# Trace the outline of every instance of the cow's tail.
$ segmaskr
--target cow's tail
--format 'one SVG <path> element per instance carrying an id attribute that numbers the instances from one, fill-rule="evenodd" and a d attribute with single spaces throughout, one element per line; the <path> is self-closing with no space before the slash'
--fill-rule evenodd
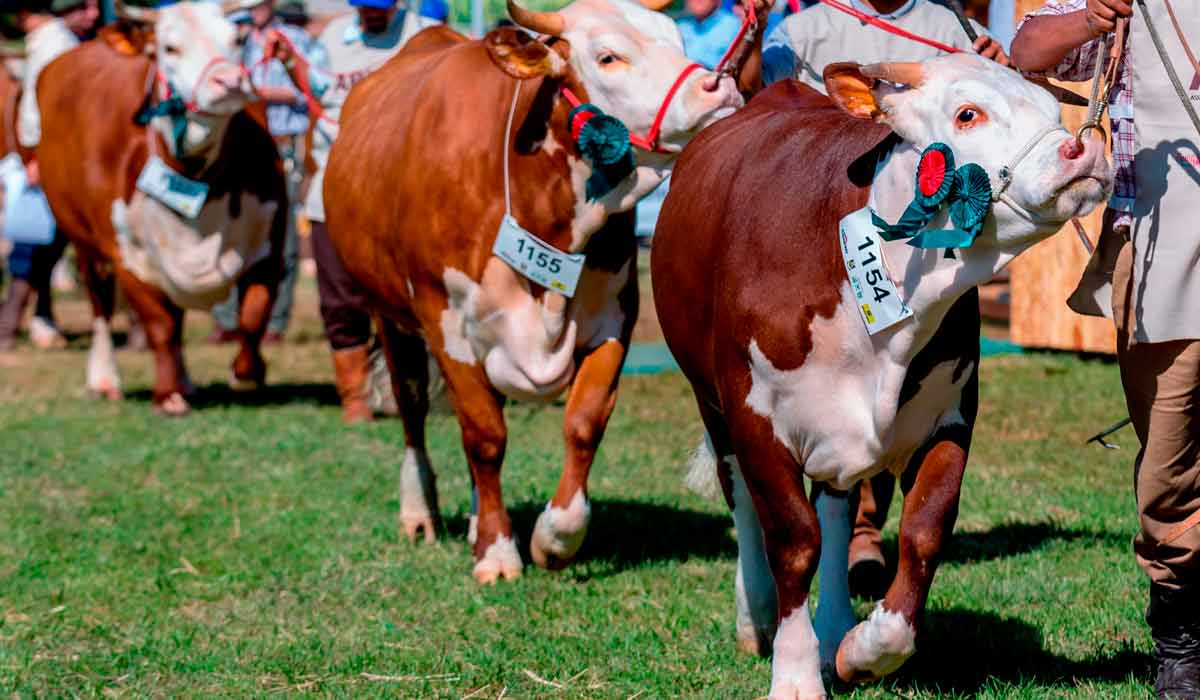
<path id="1" fill-rule="evenodd" d="M 684 481 L 684 486 L 694 493 L 702 497 L 715 500 L 721 496 L 722 490 L 718 473 L 718 462 L 710 436 L 706 432 L 704 438 L 697 446 L 688 461 L 688 471 Z"/>

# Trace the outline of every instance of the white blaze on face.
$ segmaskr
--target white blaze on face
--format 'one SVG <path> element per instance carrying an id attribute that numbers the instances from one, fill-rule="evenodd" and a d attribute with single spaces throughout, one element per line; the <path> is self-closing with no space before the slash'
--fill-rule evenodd
<path id="1" fill-rule="evenodd" d="M 239 67 L 236 27 L 223 15 L 219 5 L 211 2 L 179 2 L 159 9 L 155 26 L 156 57 L 159 69 L 175 91 L 184 99 L 206 112 L 232 115 L 244 107 L 250 92 L 248 79 Z"/>
<path id="2" fill-rule="evenodd" d="M 685 56 L 679 30 L 670 18 L 628 0 L 577 0 L 560 12 L 568 27 L 562 36 L 570 43 L 570 63 L 586 87 L 590 101 L 625 123 L 631 131 L 646 136 L 663 101 L 675 80 L 692 61 Z M 732 79 L 701 68 L 691 73 L 670 104 L 661 127 L 661 143 L 670 150 L 680 150 L 696 131 L 742 106 L 743 101 Z"/>
<path id="3" fill-rule="evenodd" d="M 884 85 L 876 89 L 878 102 L 886 113 L 885 122 L 918 151 L 935 142 L 944 142 L 954 151 L 956 167 L 976 162 L 989 173 L 994 189 L 999 186 L 998 172 L 1012 163 L 1028 144 L 1032 150 L 1017 164 L 1006 195 L 1051 232 L 1072 216 L 1083 215 L 1103 200 L 1111 186 L 1111 171 L 1099 142 L 1091 142 L 1083 154 L 1067 159 L 1061 148 L 1072 136 L 1061 126 L 1060 107 L 1051 94 L 1009 69 L 972 54 L 961 53 L 924 61 L 924 80 L 915 88 Z M 1007 206 L 993 206 L 997 227 L 994 236 L 1001 245 L 1030 235 L 1032 227 Z M 881 208 L 903 208 L 908 200 L 880 203 Z M 895 193 L 896 200 L 912 197 L 911 183 L 906 192 Z M 1039 139 L 1036 135 L 1051 130 Z"/>

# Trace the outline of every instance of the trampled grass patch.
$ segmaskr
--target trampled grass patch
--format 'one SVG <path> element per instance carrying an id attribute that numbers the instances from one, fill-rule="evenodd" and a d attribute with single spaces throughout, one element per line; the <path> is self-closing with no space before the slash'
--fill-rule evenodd
<path id="1" fill-rule="evenodd" d="M 341 427 L 327 357 L 310 313 L 298 320 L 301 341 L 269 349 L 270 387 L 254 397 L 234 394 L 223 387 L 232 350 L 191 344 L 187 357 L 202 395 L 187 420 L 162 420 L 150 414 L 150 357 L 120 353 L 129 397 L 119 405 L 83 399 L 84 351 L 24 352 L 0 360 L 0 691 L 19 696 L 264 696 L 276 693 L 419 698 L 752 698 L 766 695 L 770 662 L 736 653 L 733 638 L 734 539 L 724 504 L 702 501 L 681 487 L 682 467 L 700 432 L 686 383 L 678 374 L 628 378 L 591 478 L 594 522 L 580 562 L 556 575 L 530 567 L 520 581 L 483 589 L 474 583 L 465 535 L 471 491 L 454 418 L 435 414 L 428 425 L 446 529 L 438 546 L 411 545 L 398 537 L 396 486 L 404 436 L 396 419 L 352 429 Z M 835 689 L 845 697 L 1150 698 L 1150 639 L 1141 617 L 1147 590 L 1128 547 L 1135 528 L 1130 468 L 1135 438 L 1119 433 L 1120 452 L 1082 445 L 1087 436 L 1125 414 L 1114 364 L 1068 356 L 1037 354 L 984 360 L 981 411 L 957 530 L 934 586 L 916 657 L 879 686 Z M 509 408 L 510 435 L 504 492 L 523 541 L 555 485 L 562 457 L 560 405 Z"/>

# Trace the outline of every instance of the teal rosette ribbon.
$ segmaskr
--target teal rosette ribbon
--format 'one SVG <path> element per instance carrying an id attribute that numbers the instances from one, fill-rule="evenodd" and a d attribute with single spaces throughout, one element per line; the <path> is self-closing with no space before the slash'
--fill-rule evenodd
<path id="1" fill-rule="evenodd" d="M 618 183 L 632 172 L 637 165 L 630 141 L 628 128 L 619 119 L 606 114 L 592 103 L 582 103 L 569 113 L 568 121 L 574 139 L 582 155 L 593 166 L 593 172 L 586 184 L 586 194 L 589 200 L 597 199 L 616 187 Z"/>
<path id="2" fill-rule="evenodd" d="M 890 224 L 871 211 L 872 221 L 883 239 L 889 241 L 907 239 L 909 245 L 921 248 L 962 248 L 971 246 L 981 231 L 991 204 L 991 183 L 986 171 L 974 162 L 955 169 L 953 152 L 945 143 L 932 144 L 922 152 L 916 173 L 915 192 L 913 200 L 895 224 Z M 946 204 L 955 228 L 940 230 L 927 230 L 926 227 Z"/>

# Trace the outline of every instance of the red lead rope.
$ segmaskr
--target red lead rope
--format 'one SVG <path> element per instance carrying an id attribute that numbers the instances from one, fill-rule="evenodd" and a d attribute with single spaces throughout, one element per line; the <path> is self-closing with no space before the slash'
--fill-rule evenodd
<path id="1" fill-rule="evenodd" d="M 888 32 L 919 43 L 927 45 L 947 53 L 959 53 L 959 49 L 909 32 L 878 17 L 863 12 L 839 0 L 818 0 L 822 3 L 856 18 L 863 22 Z"/>
<path id="2" fill-rule="evenodd" d="M 745 12 L 741 26 L 730 45 L 722 57 L 716 65 L 714 69 L 718 73 L 723 72 L 739 44 L 745 39 L 747 33 L 753 27 L 757 27 L 757 19 L 754 7 L 753 1 L 751 0 L 745 4 Z"/>

